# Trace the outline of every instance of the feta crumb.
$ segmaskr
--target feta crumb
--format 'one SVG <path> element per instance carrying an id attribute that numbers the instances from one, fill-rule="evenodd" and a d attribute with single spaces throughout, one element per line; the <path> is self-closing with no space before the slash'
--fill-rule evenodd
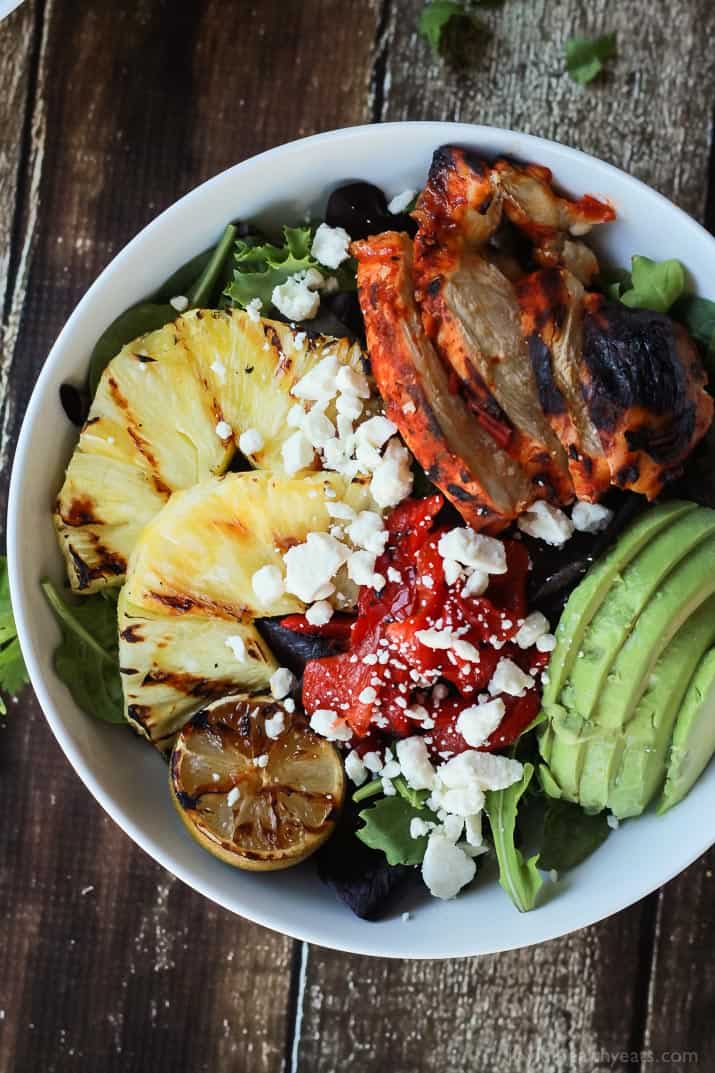
<path id="1" fill-rule="evenodd" d="M 607 823 L 610 828 L 615 830 L 619 828 L 620 824 L 620 819 L 611 813 L 609 813 L 607 817 Z"/>
<path id="2" fill-rule="evenodd" d="M 285 713 L 279 710 L 275 714 L 264 721 L 264 729 L 267 737 L 274 740 L 278 738 L 285 728 Z"/>
<path id="3" fill-rule="evenodd" d="M 331 741 L 348 741 L 352 736 L 352 732 L 345 720 L 339 717 L 335 711 L 324 709 L 317 709 L 310 718 L 310 726 L 312 730 Z"/>
<path id="4" fill-rule="evenodd" d="M 240 797 L 240 789 L 235 786 L 228 792 L 226 800 L 229 807 L 233 807 L 238 801 Z"/>
<path id="5" fill-rule="evenodd" d="M 329 401 L 334 398 L 337 393 L 337 386 L 336 381 L 339 365 L 337 358 L 333 354 L 325 357 L 320 361 L 294 385 L 290 392 L 294 397 L 310 401 Z"/>
<path id="6" fill-rule="evenodd" d="M 295 712 L 296 705 L 293 699 L 288 697 L 283 700 L 283 706 L 286 711 L 291 714 Z"/>
<path id="7" fill-rule="evenodd" d="M 471 747 L 478 748 L 483 745 L 500 724 L 505 714 L 505 704 L 499 697 L 484 704 L 475 705 L 465 709 L 459 714 L 456 725 L 457 730 Z"/>
<path id="8" fill-rule="evenodd" d="M 463 565 L 473 567 L 488 574 L 502 574 L 507 572 L 506 556 L 504 545 L 500 540 L 477 533 L 469 528 L 455 528 L 441 537 L 438 544 L 438 550 L 443 559 L 455 560 Z"/>
<path id="9" fill-rule="evenodd" d="M 388 205 L 388 211 L 392 214 L 399 214 L 404 212 L 413 200 L 416 192 L 411 189 L 406 189 L 391 199 Z"/>
<path id="10" fill-rule="evenodd" d="M 451 899 L 475 877 L 476 866 L 474 861 L 442 834 L 433 832 L 429 837 L 421 871 L 423 880 L 433 896 L 443 899 Z"/>
<path id="11" fill-rule="evenodd" d="M 389 566 L 387 570 L 387 580 L 394 583 L 401 584 L 403 579 L 402 578 L 402 574 L 392 566 Z"/>
<path id="12" fill-rule="evenodd" d="M 368 771 L 374 774 L 379 773 L 383 766 L 383 761 L 379 754 L 375 751 L 370 751 L 365 753 L 362 759 L 365 766 Z"/>
<path id="13" fill-rule="evenodd" d="M 540 611 L 534 611 L 525 618 L 517 633 L 513 639 L 519 647 L 523 649 L 527 649 L 536 643 L 540 637 L 550 632 L 550 625 L 548 620 Z"/>
<path id="14" fill-rule="evenodd" d="M 533 503 L 527 511 L 521 514 L 517 521 L 518 528 L 523 532 L 552 546 L 560 546 L 570 539 L 574 531 L 574 524 L 563 511 L 542 500 Z"/>
<path id="15" fill-rule="evenodd" d="M 366 686 L 361 692 L 358 697 L 359 704 L 373 704 L 377 697 L 376 690 L 370 686 Z"/>
<path id="16" fill-rule="evenodd" d="M 401 914 L 401 918 L 400 918 L 402 922 L 409 922 L 412 918 L 412 912 L 406 911 Z"/>
<path id="17" fill-rule="evenodd" d="M 318 311 L 320 300 L 319 294 L 309 288 L 304 280 L 298 280 L 294 276 L 288 278 L 284 283 L 274 287 L 271 297 L 271 301 L 278 311 L 291 321 L 300 321 L 314 318 Z"/>
<path id="18" fill-rule="evenodd" d="M 173 297 L 169 301 L 169 303 L 177 312 L 182 313 L 188 309 L 189 303 L 188 297 L 184 295 L 178 295 Z"/>
<path id="19" fill-rule="evenodd" d="M 363 422 L 358 429 L 356 435 L 359 444 L 365 444 L 377 449 L 382 447 L 397 431 L 397 426 L 383 415 L 376 415 Z"/>
<path id="20" fill-rule="evenodd" d="M 318 269 L 311 267 L 303 272 L 298 274 L 303 282 L 312 290 L 320 289 L 325 286 L 325 277 Z"/>
<path id="21" fill-rule="evenodd" d="M 286 424 L 290 427 L 300 429 L 307 414 L 304 409 L 299 403 L 295 403 L 290 409 L 286 417 Z"/>
<path id="22" fill-rule="evenodd" d="M 306 603 L 311 603 L 328 598 L 335 591 L 331 580 L 343 564 L 351 557 L 349 548 L 326 533 L 310 532 L 304 544 L 294 546 L 287 551 L 283 557 L 287 572 L 285 584 L 286 591 L 297 596 Z"/>
<path id="23" fill-rule="evenodd" d="M 416 406 L 413 401 L 409 401 L 404 403 L 402 407 L 402 411 L 406 416 L 410 416 L 416 412 Z"/>
<path id="24" fill-rule="evenodd" d="M 433 788 L 435 781 L 435 770 L 431 762 L 427 748 L 422 737 L 418 736 L 413 736 L 399 740 L 396 745 L 397 757 L 404 777 L 410 787 L 416 790 Z"/>
<path id="25" fill-rule="evenodd" d="M 390 780 L 386 778 L 382 778 L 381 780 L 384 796 L 396 796 L 396 790 L 393 784 Z"/>
<path id="26" fill-rule="evenodd" d="M 225 639 L 225 646 L 230 649 L 236 659 L 240 661 L 246 660 L 247 656 L 247 652 L 244 640 L 240 635 L 233 635 Z"/>
<path id="27" fill-rule="evenodd" d="M 510 659 L 506 657 L 501 657 L 488 686 L 489 693 L 494 696 L 500 693 L 506 693 L 511 696 L 522 697 L 526 691 L 534 686 L 534 678 L 522 671 L 520 667 Z"/>
<path id="28" fill-rule="evenodd" d="M 480 660 L 480 654 L 477 648 L 471 643 L 462 639 L 455 639 L 452 646 L 452 650 L 459 659 L 467 662 L 478 663 Z"/>
<path id="29" fill-rule="evenodd" d="M 305 348 L 305 344 L 307 337 L 307 333 L 303 331 L 296 333 L 293 339 L 293 344 L 294 348 L 298 350 L 302 350 Z"/>
<path id="30" fill-rule="evenodd" d="M 261 754 L 253 759 L 253 764 L 257 767 L 262 769 L 268 766 L 269 758 L 267 754 Z"/>
<path id="31" fill-rule="evenodd" d="M 352 781 L 354 785 L 359 786 L 365 782 L 368 776 L 368 771 L 362 759 L 355 749 L 350 751 L 345 759 L 344 766 L 347 777 Z"/>
<path id="32" fill-rule="evenodd" d="M 553 651 L 556 646 L 556 639 L 554 635 L 550 633 L 546 633 L 537 639 L 536 644 L 537 651 L 544 653 Z"/>
<path id="33" fill-rule="evenodd" d="M 215 432 L 219 439 L 224 440 L 231 438 L 233 434 L 231 426 L 224 420 L 220 420 L 215 427 Z"/>
<path id="34" fill-rule="evenodd" d="M 314 450 L 313 446 L 300 429 L 294 433 L 283 443 L 281 451 L 284 468 L 287 475 L 291 476 L 312 464 L 314 457 Z"/>
<path id="35" fill-rule="evenodd" d="M 488 587 L 490 579 L 488 574 L 480 570 L 475 569 L 469 575 L 461 591 L 462 597 L 477 596 L 482 595 Z"/>
<path id="36" fill-rule="evenodd" d="M 460 815 L 450 815 L 442 810 L 440 814 L 441 824 L 440 832 L 452 843 L 456 843 L 461 836 L 464 828 L 464 817 Z"/>
<path id="37" fill-rule="evenodd" d="M 462 566 L 456 560 L 448 559 L 444 559 L 443 562 L 445 581 L 448 586 L 454 585 L 460 578 L 462 576 L 463 570 Z"/>
<path id="38" fill-rule="evenodd" d="M 350 540 L 357 548 L 361 548 L 378 555 L 384 551 L 389 535 L 385 528 L 383 520 L 380 515 L 372 511 L 360 511 L 347 530 Z"/>
<path id="39" fill-rule="evenodd" d="M 358 585 L 373 587 L 373 580 L 376 576 L 374 569 L 376 560 L 376 555 L 366 550 L 361 550 L 351 554 L 347 562 L 348 577 Z"/>
<path id="40" fill-rule="evenodd" d="M 260 432 L 254 429 L 248 429 L 239 436 L 239 450 L 246 456 L 255 454 L 261 451 L 264 446 L 264 439 Z"/>
<path id="41" fill-rule="evenodd" d="M 454 789 L 477 785 L 482 791 L 504 789 L 519 781 L 523 774 L 523 768 L 520 762 L 506 756 L 473 750 L 467 750 L 457 755 L 439 767 L 437 774 L 439 786 Z M 470 814 L 480 812 L 482 808 L 476 808 Z M 445 807 L 438 800 L 437 807 Z"/>
<path id="42" fill-rule="evenodd" d="M 613 517 L 613 511 L 601 504 L 579 501 L 574 506 L 571 513 L 571 519 L 576 530 L 589 533 L 596 533 L 606 528 Z"/>
<path id="43" fill-rule="evenodd" d="M 357 396 L 352 394 L 343 393 L 338 396 L 335 403 L 337 412 L 339 417 L 344 417 L 352 421 L 356 421 L 361 415 L 363 411 L 363 404 Z"/>
<path id="44" fill-rule="evenodd" d="M 333 616 L 334 610 L 332 606 L 326 599 L 317 602 L 311 605 L 306 612 L 306 619 L 310 625 L 317 626 L 322 626 L 327 624 Z"/>
<path id="45" fill-rule="evenodd" d="M 318 405 L 312 408 L 303 421 L 301 430 L 303 434 L 315 448 L 324 447 L 327 442 L 335 437 L 335 426 Z"/>
<path id="46" fill-rule="evenodd" d="M 351 241 L 350 236 L 344 228 L 340 227 L 333 228 L 323 222 L 316 231 L 311 248 L 311 255 L 321 264 L 329 268 L 335 269 L 350 256 L 348 248 Z"/>
<path id="47" fill-rule="evenodd" d="M 410 838 L 415 839 L 426 836 L 435 826 L 432 822 L 423 820 L 419 817 L 413 817 L 410 822 Z"/>
<path id="48" fill-rule="evenodd" d="M 259 322 L 260 316 L 260 312 L 263 306 L 262 300 L 256 296 L 255 298 L 251 299 L 246 307 L 246 312 L 250 320 L 255 323 Z"/>
<path id="49" fill-rule="evenodd" d="M 468 844 L 473 847 L 480 847 L 483 843 L 482 818 L 482 811 L 473 815 L 465 817 L 465 837 Z"/>
<path id="50" fill-rule="evenodd" d="M 262 604 L 269 604 L 281 597 L 285 591 L 285 586 L 281 572 L 277 566 L 267 565 L 260 568 L 252 575 L 252 586 L 254 594 Z"/>
<path id="51" fill-rule="evenodd" d="M 447 628 L 443 629 L 431 628 L 416 631 L 415 635 L 418 641 L 424 646 L 433 650 L 447 650 L 453 647 L 454 639 L 454 635 L 452 629 Z"/>
<path id="52" fill-rule="evenodd" d="M 289 694 L 296 683 L 295 677 L 288 668 L 280 667 L 270 676 L 269 683 L 272 696 L 277 700 L 281 700 Z"/>
<path id="53" fill-rule="evenodd" d="M 356 511 L 350 505 L 340 501 L 326 502 L 326 510 L 330 517 L 345 520 L 353 521 L 357 516 Z"/>
<path id="54" fill-rule="evenodd" d="M 388 444 L 381 462 L 374 470 L 370 485 L 370 491 L 376 503 L 383 509 L 397 505 L 411 493 L 413 484 L 413 475 L 408 451 L 400 444 L 398 440 L 393 438 Z"/>
<path id="55" fill-rule="evenodd" d="M 341 393 L 348 395 L 357 396 L 358 398 L 367 399 L 370 397 L 370 389 L 368 381 L 364 374 L 347 365 L 342 365 L 339 370 L 336 377 L 336 386 Z"/>

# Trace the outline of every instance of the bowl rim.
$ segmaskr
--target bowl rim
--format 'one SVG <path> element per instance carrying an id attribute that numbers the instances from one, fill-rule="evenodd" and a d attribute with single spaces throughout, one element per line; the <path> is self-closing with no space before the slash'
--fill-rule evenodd
<path id="1" fill-rule="evenodd" d="M 702 843 L 672 855 L 667 869 L 635 897 L 613 891 L 566 931 L 556 923 L 551 927 L 534 927 L 535 937 L 519 947 L 497 942 L 476 952 L 453 953 L 418 952 L 409 954 L 381 948 L 380 942 L 342 941 L 333 937 L 328 941 L 313 929 L 274 922 L 271 911 L 240 908 L 200 884 L 156 839 L 142 830 L 110 795 L 88 767 L 64 725 L 63 716 L 50 697 L 32 639 L 32 630 L 19 576 L 23 545 L 20 523 L 21 486 L 34 423 L 45 388 L 61 356 L 61 346 L 83 316 L 107 275 L 118 272 L 151 232 L 178 212 L 199 192 L 232 176 L 240 177 L 242 171 L 272 157 L 283 157 L 335 139 L 363 139 L 377 130 L 433 128 L 436 144 L 515 136 L 537 161 L 539 151 L 547 147 L 553 171 L 559 158 L 595 165 L 601 173 L 614 175 L 660 201 L 669 214 L 677 214 L 682 232 L 704 237 L 711 243 L 715 260 L 715 239 L 701 224 L 659 192 L 625 171 L 584 151 L 553 140 L 500 127 L 454 122 L 423 120 L 359 125 L 339 128 L 282 143 L 224 169 L 194 187 L 149 221 L 103 268 L 71 312 L 53 344 L 35 382 L 23 419 L 13 460 L 7 511 L 7 558 L 11 597 L 20 644 L 32 686 L 44 715 L 66 759 L 100 806 L 130 839 L 172 875 L 197 892 L 232 913 L 296 940 L 345 953 L 392 958 L 431 959 L 484 955 L 536 945 L 588 927 L 636 903 L 683 871 L 715 842 L 715 836 L 703 832 Z"/>

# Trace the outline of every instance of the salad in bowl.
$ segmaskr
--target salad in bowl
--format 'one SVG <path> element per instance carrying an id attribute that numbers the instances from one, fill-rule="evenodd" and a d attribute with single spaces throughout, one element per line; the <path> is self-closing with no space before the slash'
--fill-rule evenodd
<path id="1" fill-rule="evenodd" d="M 680 260 L 633 256 L 629 271 L 600 257 L 598 231 L 620 228 L 618 205 L 585 189 L 564 191 L 544 164 L 454 142 L 435 146 L 430 167 L 413 188 L 389 193 L 366 181 L 334 183 L 320 216 L 232 220 L 216 244 L 181 267 L 146 299 L 122 312 L 96 340 L 84 383 L 61 383 L 62 407 L 80 430 L 51 511 L 67 581 L 41 584 L 62 632 L 54 669 L 86 716 L 122 724 L 165 758 L 166 791 L 189 834 L 207 853 L 244 871 L 275 872 L 306 861 L 357 915 L 370 921 L 421 899 L 420 888 L 441 901 L 459 897 L 491 869 L 516 909 L 539 911 L 624 821 L 673 809 L 689 794 L 715 753 L 715 512 L 701 500 L 713 403 L 707 387 L 709 303 L 692 295 Z"/>

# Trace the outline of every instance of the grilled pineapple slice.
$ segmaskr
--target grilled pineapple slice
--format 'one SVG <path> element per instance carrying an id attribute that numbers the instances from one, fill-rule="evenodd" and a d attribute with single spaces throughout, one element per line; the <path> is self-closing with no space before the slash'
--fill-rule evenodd
<path id="1" fill-rule="evenodd" d="M 285 420 L 295 401 L 289 391 L 329 351 L 342 363 L 361 368 L 363 356 L 359 345 L 325 336 L 308 337 L 287 325 L 250 316 L 242 311 L 193 310 L 174 322 L 125 346 L 104 372 L 57 501 L 54 519 L 73 591 L 89 594 L 108 585 L 120 584 L 138 534 L 176 490 L 188 488 L 210 476 L 224 473 L 236 451 L 240 433 L 252 428 L 259 432 L 265 446 L 248 460 L 256 468 L 283 472 L 281 447 L 293 430 Z"/>
<path id="2" fill-rule="evenodd" d="M 266 604 L 257 598 L 252 587 L 253 574 L 266 564 L 282 568 L 282 553 L 305 540 L 309 532 L 326 531 L 333 523 L 325 505 L 329 498 L 339 498 L 357 510 L 374 508 L 367 486 L 330 473 L 291 479 L 266 472 L 236 473 L 207 480 L 175 495 L 144 529 L 132 553 L 118 607 L 120 661 L 127 717 L 132 725 L 161 748 L 170 747 L 178 730 L 208 700 L 237 690 L 263 690 L 277 664 L 253 624 L 256 617 L 301 612 L 306 605 L 288 593 Z"/>

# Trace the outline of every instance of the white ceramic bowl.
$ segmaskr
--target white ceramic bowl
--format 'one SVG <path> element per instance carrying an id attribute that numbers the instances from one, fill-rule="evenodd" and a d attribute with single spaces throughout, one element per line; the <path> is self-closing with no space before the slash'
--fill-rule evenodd
<path id="1" fill-rule="evenodd" d="M 359 921 L 320 883 L 311 867 L 263 876 L 240 873 L 211 858 L 187 836 L 170 802 L 163 759 L 127 730 L 100 724 L 79 711 L 51 667 L 57 627 L 38 585 L 44 573 L 60 582 L 63 572 L 50 517 L 51 506 L 76 437 L 61 408 L 57 389 L 64 380 L 82 381 L 94 341 L 117 314 L 148 293 L 184 261 L 214 241 L 230 218 L 259 219 L 276 224 L 300 220 L 307 209 L 320 209 L 328 192 L 343 181 L 363 178 L 379 184 L 391 195 L 423 184 L 434 148 L 445 143 L 465 144 L 487 155 L 508 154 L 551 167 L 559 183 L 574 194 L 589 193 L 608 198 L 618 210 L 618 222 L 599 230 L 599 246 L 613 263 L 627 265 L 633 252 L 656 258 L 675 256 L 686 262 L 699 293 L 715 299 L 715 241 L 695 222 L 660 195 L 611 166 L 552 142 L 499 129 L 443 123 L 406 123 L 354 128 L 323 134 L 277 148 L 227 170 L 188 194 L 146 227 L 106 268 L 74 311 L 50 353 L 31 398 L 15 458 L 9 504 L 8 547 L 11 588 L 20 639 L 35 691 L 57 740 L 87 788 L 129 836 L 164 867 L 210 899 L 255 922 L 322 946 L 372 955 L 428 958 L 482 954 L 529 945 L 581 928 L 629 905 L 675 876 L 715 841 L 715 765 L 704 776 L 687 799 L 663 818 L 648 815 L 623 825 L 591 859 L 564 878 L 539 910 L 521 916 L 486 868 L 473 890 L 448 903 L 423 898 L 409 924 L 398 916 L 376 924 Z"/>

